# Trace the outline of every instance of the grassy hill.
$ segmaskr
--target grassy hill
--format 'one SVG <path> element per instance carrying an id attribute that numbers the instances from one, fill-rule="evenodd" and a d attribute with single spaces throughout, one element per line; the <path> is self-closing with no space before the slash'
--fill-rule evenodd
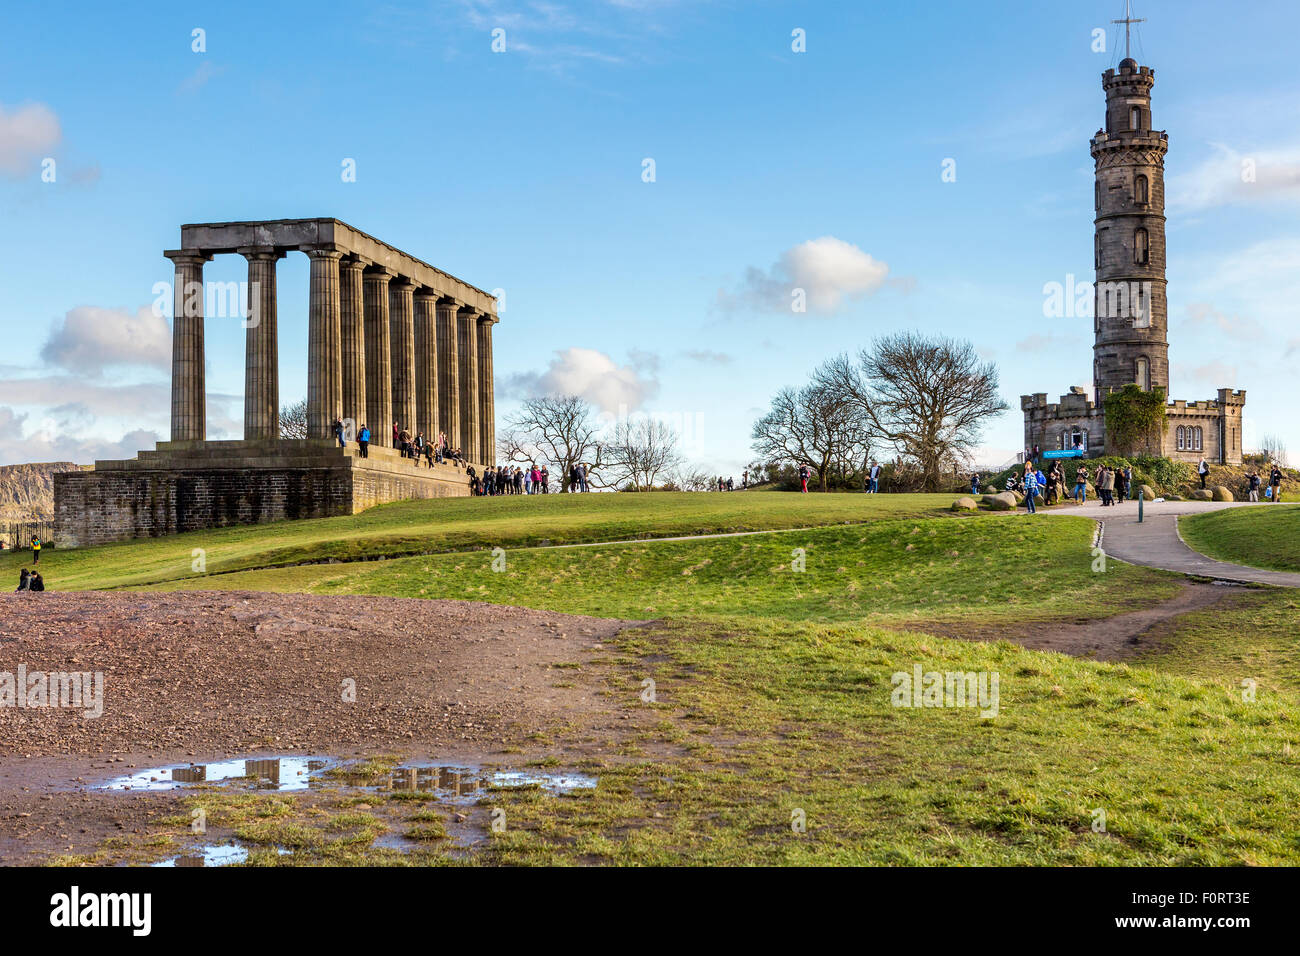
<path id="1" fill-rule="evenodd" d="M 1096 619 L 1160 603 L 1182 587 L 1179 576 L 1113 562 L 1094 572 L 1093 524 L 1084 518 L 942 513 L 952 496 L 747 494 L 565 496 L 406 503 L 351 518 L 240 529 L 49 555 L 48 579 L 101 587 L 151 580 L 150 588 L 224 588 L 456 598 L 664 621 L 658 629 L 632 631 L 557 672 L 557 682 L 584 673 L 599 675 L 614 710 L 654 707 L 660 720 L 648 731 L 580 765 L 600 776 L 600 787 L 554 800 L 533 791 L 493 793 L 512 821 L 475 859 L 490 863 L 702 863 L 1256 865 L 1300 863 L 1299 670 L 1294 645 L 1295 598 L 1290 592 L 1246 591 L 1226 609 L 1173 622 L 1140 664 L 1109 664 L 1031 651 L 1007 641 L 973 642 L 933 636 L 926 628 L 958 624 L 1024 629 Z M 442 857 L 397 856 L 331 837 L 329 818 L 299 812 L 290 798 L 274 797 L 272 828 L 248 806 L 201 796 L 210 812 L 249 813 L 241 834 L 263 864 L 442 861 Z M 984 718 L 973 708 L 892 706 L 892 675 L 922 669 L 999 675 L 998 713 Z M 654 535 L 784 529 L 754 536 L 565 547 L 538 546 Z M 220 573 L 194 574 L 189 567 L 192 547 L 204 547 Z M 388 559 L 288 566 L 291 562 L 358 555 Z M 1240 681 L 1259 679 L 1258 699 L 1243 700 Z M 656 681 L 657 702 L 638 699 L 645 678 Z M 541 739 L 577 747 L 561 727 Z M 493 570 L 492 547 L 504 548 L 504 568 Z M 792 831 L 792 814 L 803 814 L 807 832 Z M 294 857 L 275 852 L 293 835 Z"/>
<path id="2" fill-rule="evenodd" d="M 1258 507 L 1238 508 L 1181 517 L 1178 530 L 1190 547 L 1219 560 L 1272 570 L 1295 572 L 1300 571 L 1300 507 L 1289 503 L 1284 492 L 1280 504 L 1262 503 Z"/>

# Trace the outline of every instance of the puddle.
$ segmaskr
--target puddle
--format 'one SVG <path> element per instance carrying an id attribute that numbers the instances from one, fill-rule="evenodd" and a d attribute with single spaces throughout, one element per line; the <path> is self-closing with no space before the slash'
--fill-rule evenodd
<path id="1" fill-rule="evenodd" d="M 114 791 L 164 791 L 178 789 L 189 785 L 209 783 L 225 783 L 245 779 L 257 790 L 291 791 L 307 789 L 321 771 L 337 764 L 335 760 L 316 757 L 280 757 L 275 758 L 240 759 L 203 764 L 169 766 L 144 770 L 97 785 L 94 789 Z"/>
<path id="2" fill-rule="evenodd" d="M 330 777 L 346 786 L 378 792 L 425 792 L 438 797 L 441 802 L 456 804 L 469 802 L 495 788 L 537 787 L 549 794 L 558 795 L 597 787 L 597 778 L 570 772 L 527 771 L 496 771 L 454 766 L 414 765 L 398 768 L 381 776 L 339 773 Z"/>
<path id="3" fill-rule="evenodd" d="M 204 846 L 193 848 L 180 855 L 151 864 L 150 867 L 216 867 L 244 863 L 250 853 L 246 847 L 234 844 L 221 844 Z M 277 852 L 282 856 L 292 854 L 293 850 L 277 847 Z"/>

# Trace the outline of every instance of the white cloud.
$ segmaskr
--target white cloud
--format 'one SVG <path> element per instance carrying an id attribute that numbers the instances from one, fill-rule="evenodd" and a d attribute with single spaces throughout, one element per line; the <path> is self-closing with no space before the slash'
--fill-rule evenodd
<path id="1" fill-rule="evenodd" d="M 541 372 L 519 373 L 508 377 L 504 383 L 504 393 L 523 397 L 550 395 L 577 395 L 589 401 L 602 411 L 612 414 L 637 409 L 658 392 L 659 384 L 653 373 L 658 358 L 649 353 L 637 353 L 628 365 L 619 365 L 607 354 L 593 349 L 571 348 L 556 352 L 545 370 Z"/>
<path id="2" fill-rule="evenodd" d="M 106 367 L 119 366 L 151 367 L 165 370 L 170 367 L 171 349 L 171 332 L 164 317 L 155 315 L 149 306 L 140 307 L 133 315 L 125 310 L 85 306 L 79 306 L 68 311 L 63 319 L 52 331 L 41 352 L 42 359 L 50 364 L 81 374 L 100 376 Z"/>
<path id="3" fill-rule="evenodd" d="M 160 436 L 154 431 L 141 429 L 126 433 L 118 440 L 79 436 L 40 424 L 23 434 L 29 416 L 17 413 L 10 407 L 0 405 L 0 462 L 14 464 L 32 462 L 69 461 L 87 465 L 99 459 L 118 459 L 133 458 L 139 450 L 152 448 Z"/>
<path id="4" fill-rule="evenodd" d="M 854 245 L 832 236 L 825 236 L 802 243 L 785 251 L 767 271 L 750 266 L 738 290 L 731 293 L 719 290 L 718 306 L 726 311 L 745 308 L 777 312 L 791 312 L 797 290 L 802 290 L 808 313 L 832 314 L 844 304 L 874 294 L 885 284 L 890 267 Z"/>
<path id="5" fill-rule="evenodd" d="M 1300 147 L 1287 147 L 1241 152 L 1221 143 L 1211 143 L 1213 154 L 1188 171 L 1169 178 L 1166 191 L 1169 208 L 1177 212 L 1192 212 L 1237 203 L 1270 203 L 1278 201 L 1300 201 Z"/>
<path id="6" fill-rule="evenodd" d="M 26 105 L 10 112 L 0 105 L 0 173 L 16 178 L 35 174 L 40 160 L 47 156 L 61 140 L 61 128 L 57 117 L 51 109 L 43 104 L 35 103 Z"/>

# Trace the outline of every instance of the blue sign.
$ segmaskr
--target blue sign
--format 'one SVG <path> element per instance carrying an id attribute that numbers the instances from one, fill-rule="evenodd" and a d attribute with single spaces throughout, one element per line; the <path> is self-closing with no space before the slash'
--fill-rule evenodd
<path id="1" fill-rule="evenodd" d="M 1081 458 L 1085 456 L 1085 452 L 1081 449 L 1072 449 L 1070 450 L 1049 450 L 1042 452 L 1042 457 L 1046 459 Z"/>

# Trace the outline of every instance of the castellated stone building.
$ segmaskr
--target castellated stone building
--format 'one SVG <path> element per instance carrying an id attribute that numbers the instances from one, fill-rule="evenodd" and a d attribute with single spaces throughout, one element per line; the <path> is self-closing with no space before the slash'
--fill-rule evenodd
<path id="1" fill-rule="evenodd" d="M 1056 403 L 1048 403 L 1046 392 L 1022 396 L 1025 450 L 1082 448 L 1089 456 L 1107 454 L 1103 402 L 1107 393 L 1133 383 L 1145 390 L 1160 388 L 1168 395 L 1169 378 L 1163 162 L 1168 146 L 1167 132 L 1153 130 L 1151 101 L 1155 72 L 1128 57 L 1102 75 L 1106 104 L 1105 126 L 1090 141 L 1095 165 L 1095 255 L 1093 393 L 1076 386 Z M 1242 428 L 1245 391 L 1221 387 L 1213 400 L 1168 402 L 1165 432 L 1139 452 L 1195 462 L 1203 457 L 1212 462 L 1238 465 L 1242 459 Z"/>
<path id="2" fill-rule="evenodd" d="M 129 460 L 98 460 L 93 469 L 55 477 L 56 544 L 78 546 L 232 525 L 350 514 L 394 500 L 469 495 L 468 469 L 496 462 L 492 327 L 499 321 L 494 296 L 335 218 L 183 224 L 180 248 L 163 253 L 175 267 L 170 440 Z M 224 317 L 212 314 L 217 283 L 204 283 L 204 263 L 221 254 L 244 256 L 248 265 L 243 439 L 231 441 L 207 439 L 204 324 Z M 276 262 L 292 252 L 309 258 L 306 438 L 281 437 Z M 403 456 L 394 446 L 393 425 L 431 440 L 444 433 L 448 450 L 460 450 L 464 460 L 431 464 Z M 356 439 L 364 423 L 372 433 L 367 454 L 362 454 Z M 335 421 L 341 422 L 346 448 L 334 438 Z"/>

